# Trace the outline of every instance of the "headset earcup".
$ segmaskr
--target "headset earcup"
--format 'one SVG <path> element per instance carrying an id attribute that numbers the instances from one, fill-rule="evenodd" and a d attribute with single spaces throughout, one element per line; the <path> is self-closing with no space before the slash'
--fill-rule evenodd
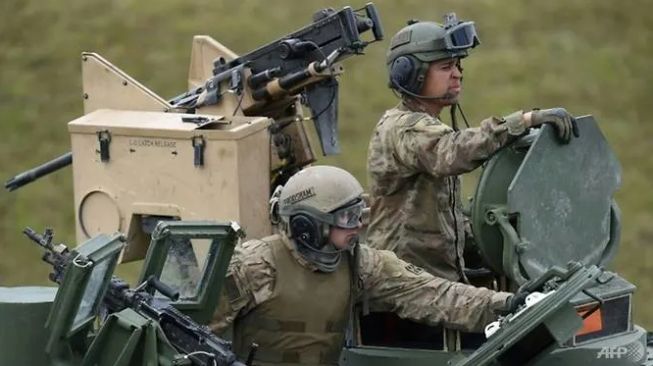
<path id="1" fill-rule="evenodd" d="M 319 226 L 315 221 L 308 216 L 303 214 L 298 214 L 291 217 L 289 222 L 291 237 L 302 244 L 319 250 L 322 242 L 322 237 Z"/>
<path id="2" fill-rule="evenodd" d="M 419 88 L 420 82 L 418 79 L 418 75 L 420 67 L 419 62 L 413 56 L 407 55 L 398 57 L 394 60 L 390 68 L 390 77 L 391 87 L 400 90 L 402 88 L 412 93 L 418 94 L 420 92 Z M 396 88 L 398 84 L 399 88 Z"/>

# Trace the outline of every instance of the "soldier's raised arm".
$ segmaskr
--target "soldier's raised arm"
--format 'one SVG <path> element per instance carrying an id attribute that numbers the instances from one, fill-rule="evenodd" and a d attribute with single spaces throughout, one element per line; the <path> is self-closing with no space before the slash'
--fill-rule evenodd
<path id="1" fill-rule="evenodd" d="M 435 118 L 423 113 L 408 113 L 400 118 L 402 123 L 396 125 L 392 142 L 395 148 L 399 162 L 419 171 L 426 172 L 434 176 L 446 176 L 457 175 L 471 171 L 476 168 L 495 152 L 509 141 L 511 137 L 521 135 L 526 129 L 526 124 L 521 117 L 521 112 L 517 112 L 504 118 L 491 117 L 482 121 L 480 127 L 470 128 L 456 131 Z"/>
<path id="2" fill-rule="evenodd" d="M 425 113 L 407 113 L 399 118 L 402 123 L 396 124 L 392 142 L 396 150 L 399 161 L 416 170 L 427 172 L 435 176 L 444 176 L 457 175 L 471 171 L 476 168 L 500 148 L 505 145 L 512 139 L 523 134 L 528 128 L 547 123 L 552 124 L 558 133 L 561 142 L 565 143 L 569 141 L 572 134 L 577 135 L 574 118 L 563 108 L 554 108 L 523 113 L 519 110 L 505 117 L 490 117 L 482 121 L 479 127 L 468 128 L 456 131 L 435 118 Z"/>
<path id="3" fill-rule="evenodd" d="M 391 251 L 377 250 L 361 244 L 360 253 L 360 269 L 359 276 L 365 292 L 358 297 L 367 296 L 371 310 L 395 312 L 400 317 L 432 325 L 442 324 L 449 328 L 467 331 L 481 331 L 484 326 L 496 318 L 495 312 L 507 309 L 512 294 L 480 288 L 435 277 L 421 268 L 399 259 Z"/>

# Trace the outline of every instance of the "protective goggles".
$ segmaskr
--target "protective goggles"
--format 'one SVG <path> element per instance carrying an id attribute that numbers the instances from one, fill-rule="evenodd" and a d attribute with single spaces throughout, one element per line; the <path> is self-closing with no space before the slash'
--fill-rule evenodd
<path id="1" fill-rule="evenodd" d="M 358 228 L 361 223 L 364 207 L 365 209 L 365 201 L 360 200 L 353 204 L 336 210 L 331 213 L 333 220 L 333 225 L 340 228 L 349 229 Z"/>
<path id="2" fill-rule="evenodd" d="M 456 25 L 452 25 L 446 28 L 444 39 L 445 46 L 447 50 L 456 50 L 472 48 L 480 44 L 480 42 L 474 26 L 474 22 L 470 21 L 466 22 L 462 22 Z"/>

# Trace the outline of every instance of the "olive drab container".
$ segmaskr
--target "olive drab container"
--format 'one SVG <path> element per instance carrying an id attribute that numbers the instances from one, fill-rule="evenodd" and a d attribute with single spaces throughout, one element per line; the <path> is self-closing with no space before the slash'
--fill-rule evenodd
<path id="1" fill-rule="evenodd" d="M 58 289 L 51 287 L 26 286 L 22 287 L 8 288 L 0 287 L 0 322 L 2 326 L 0 332 L 0 365 L 48 365 L 48 357 L 44 345 L 48 335 L 43 329 L 56 293 Z M 24 348 L 26 344 L 40 345 L 31 349 Z"/>

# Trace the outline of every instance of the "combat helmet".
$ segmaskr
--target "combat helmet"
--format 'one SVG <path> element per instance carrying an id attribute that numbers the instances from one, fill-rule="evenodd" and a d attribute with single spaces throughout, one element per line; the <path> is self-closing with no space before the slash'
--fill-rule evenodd
<path id="1" fill-rule="evenodd" d="M 321 271 L 328 272 L 335 270 L 340 260 L 342 249 L 338 249 L 328 241 L 330 226 L 345 228 L 355 228 L 359 226 L 365 202 L 360 198 L 364 190 L 355 177 L 343 169 L 331 166 L 313 166 L 302 170 L 291 177 L 282 189 L 278 199 L 278 214 L 282 222 L 282 227 L 294 241 L 300 254 L 306 259 L 315 264 Z"/>
<path id="2" fill-rule="evenodd" d="M 398 31 L 392 38 L 386 56 L 386 61 L 389 71 L 389 87 L 403 94 L 418 95 L 421 90 L 429 64 L 435 61 L 452 58 L 465 58 L 468 54 L 468 50 L 480 44 L 473 22 L 469 21 L 465 22 L 459 21 L 454 13 L 449 13 L 444 17 L 445 21 L 443 25 L 433 22 L 410 20 L 407 26 Z"/>

